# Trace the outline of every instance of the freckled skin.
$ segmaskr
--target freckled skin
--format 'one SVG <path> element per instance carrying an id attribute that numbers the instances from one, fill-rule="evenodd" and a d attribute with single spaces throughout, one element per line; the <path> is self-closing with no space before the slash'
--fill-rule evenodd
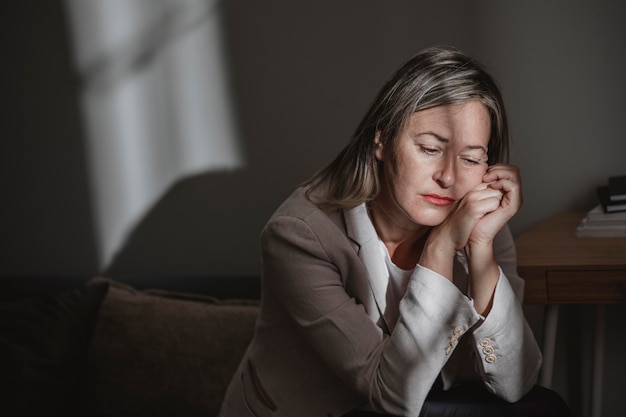
<path id="1" fill-rule="evenodd" d="M 456 251 L 463 249 L 468 257 L 470 271 L 470 285 L 477 309 L 482 315 L 488 312 L 499 274 L 493 251 L 493 239 L 498 232 L 518 210 L 521 205 L 521 190 L 519 173 L 516 167 L 499 163 L 489 168 L 486 164 L 491 125 L 488 110 L 478 100 L 465 103 L 435 107 L 414 113 L 396 139 L 395 148 L 387 149 L 377 135 L 375 155 L 383 164 L 382 187 L 379 195 L 370 206 L 374 226 L 388 249 L 393 260 L 399 266 L 410 270 L 417 262 L 452 280 L 453 262 Z"/>

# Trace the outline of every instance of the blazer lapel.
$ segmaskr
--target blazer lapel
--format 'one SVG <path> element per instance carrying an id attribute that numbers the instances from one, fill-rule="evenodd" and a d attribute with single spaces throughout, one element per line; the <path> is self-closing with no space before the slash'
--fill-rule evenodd
<path id="1" fill-rule="evenodd" d="M 368 273 L 368 280 L 378 309 L 377 314 L 372 311 L 367 312 L 376 323 L 381 318 L 388 329 L 394 328 L 385 321 L 384 313 L 386 309 L 386 297 L 388 282 L 388 272 L 381 253 L 379 238 L 368 215 L 366 205 L 362 204 L 354 208 L 344 211 L 346 230 L 348 237 L 357 243 L 360 247 L 358 254 Z"/>

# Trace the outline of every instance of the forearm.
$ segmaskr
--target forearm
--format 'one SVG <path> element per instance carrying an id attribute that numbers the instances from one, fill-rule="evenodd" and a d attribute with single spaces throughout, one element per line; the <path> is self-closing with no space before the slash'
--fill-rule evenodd
<path id="1" fill-rule="evenodd" d="M 492 244 L 480 245 L 473 245 L 469 244 L 465 249 L 466 256 L 468 261 L 469 283 L 469 294 L 474 301 L 475 310 L 484 317 L 488 315 L 492 307 L 495 290 L 500 274 L 499 268 L 495 258 Z"/>
<path id="2" fill-rule="evenodd" d="M 409 396 L 408 400 L 421 403 L 425 398 L 433 383 L 457 347 L 458 340 L 479 322 L 480 318 L 465 295 L 452 283 L 427 268 L 417 266 L 406 294 L 400 305 L 400 317 L 386 347 L 384 356 L 381 360 L 378 372 L 381 377 L 374 386 L 381 390 L 373 396 L 373 406 L 378 398 L 388 402 L 390 396 L 387 390 L 400 384 L 401 392 Z M 398 410 L 397 415 L 407 415 L 406 410 Z"/>
<path id="3" fill-rule="evenodd" d="M 541 364 L 541 354 L 532 332 L 525 319 L 522 307 L 506 275 L 501 274 L 496 288 L 490 313 L 481 324 L 472 331 L 472 340 L 477 357 L 477 370 L 488 388 L 495 394 L 508 401 L 516 401 L 528 391 L 536 381 Z"/>
<path id="4" fill-rule="evenodd" d="M 474 301 L 474 305 L 476 310 L 480 315 L 485 316 L 489 313 L 492 303 L 495 289 L 499 276 L 499 271 L 497 263 L 495 259 L 492 245 L 468 245 L 465 249 L 466 256 L 468 260 L 470 291 L 469 295 Z M 451 245 L 447 245 L 440 240 L 434 240 L 426 245 L 422 254 L 419 264 L 427 268 L 452 281 L 453 277 L 453 265 L 456 252 L 455 248 Z"/>
<path id="5" fill-rule="evenodd" d="M 453 267 L 456 250 L 453 245 L 447 244 L 445 240 L 437 238 L 433 235 L 437 232 L 433 231 L 426 243 L 420 257 L 419 264 L 424 267 L 429 269 L 453 282 Z"/>

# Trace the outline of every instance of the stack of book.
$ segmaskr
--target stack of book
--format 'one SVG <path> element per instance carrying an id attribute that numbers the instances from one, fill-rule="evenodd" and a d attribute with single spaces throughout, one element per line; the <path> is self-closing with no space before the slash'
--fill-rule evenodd
<path id="1" fill-rule="evenodd" d="M 626 211 L 626 175 L 622 176 L 617 176 L 609 177 L 608 184 L 597 188 L 597 194 L 601 204 L 605 212 L 610 213 Z"/>
<path id="2" fill-rule="evenodd" d="M 581 237 L 626 237 L 626 175 L 609 177 L 608 185 L 598 187 L 597 194 L 600 203 L 590 211 L 587 214 L 581 221 L 576 230 L 576 236 Z"/>

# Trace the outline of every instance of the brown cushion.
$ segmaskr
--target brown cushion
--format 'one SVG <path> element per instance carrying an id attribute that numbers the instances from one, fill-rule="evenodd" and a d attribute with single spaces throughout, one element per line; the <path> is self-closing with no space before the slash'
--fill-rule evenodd
<path id="1" fill-rule="evenodd" d="M 88 369 L 85 400 L 90 415 L 148 416 L 212 416 L 217 414 L 226 389 L 251 338 L 258 313 L 258 301 L 221 301 L 211 298 L 164 292 L 144 292 L 113 282 L 102 304 L 88 356 Z"/>
<path id="2" fill-rule="evenodd" d="M 83 288 L 55 295 L 17 300 L 0 304 L 0 385 L 2 389 L 4 409 L 13 410 L 14 415 L 44 415 L 48 416 L 67 415 L 84 371 L 88 346 L 96 321 L 99 306 L 106 293 L 107 283 L 93 281 Z"/>

